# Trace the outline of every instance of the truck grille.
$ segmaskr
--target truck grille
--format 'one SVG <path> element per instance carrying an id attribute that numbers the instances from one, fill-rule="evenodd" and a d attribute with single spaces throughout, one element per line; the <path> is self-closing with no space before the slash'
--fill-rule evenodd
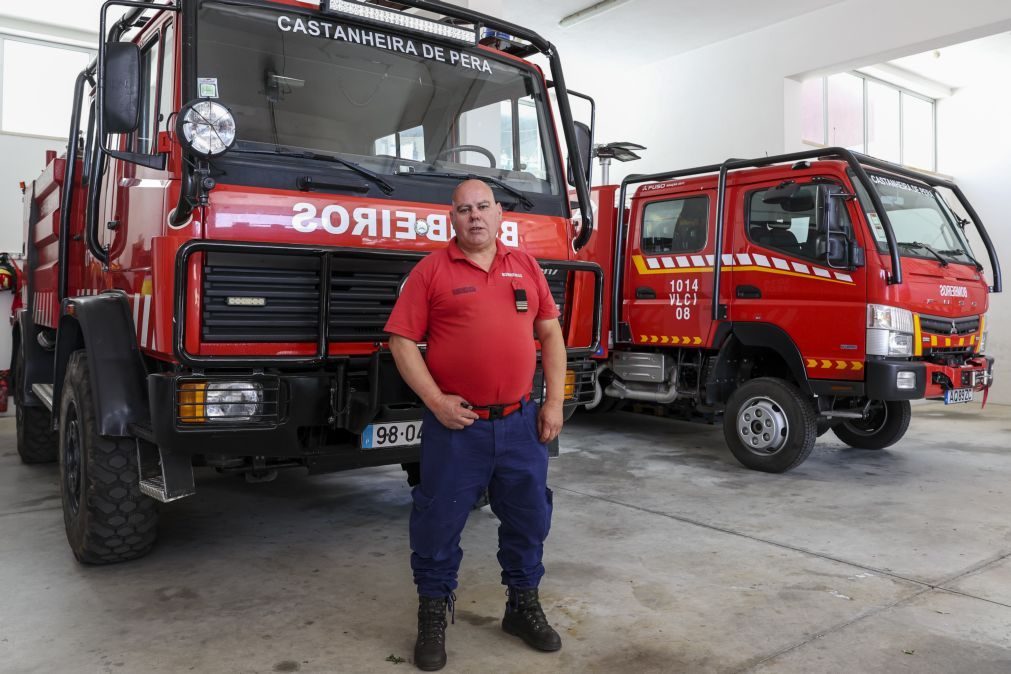
<path id="1" fill-rule="evenodd" d="M 560 313 L 560 322 L 564 328 L 565 323 L 565 302 L 569 276 L 570 272 L 553 266 L 549 263 L 542 263 L 541 268 L 545 275 L 551 294 Z"/>
<path id="2" fill-rule="evenodd" d="M 202 321 L 202 340 L 209 342 L 316 342 L 319 338 L 320 310 L 321 306 L 320 257 L 237 253 L 208 253 L 204 267 Z M 400 285 L 416 263 L 416 259 L 350 257 L 331 255 L 329 336 L 331 341 L 376 341 L 386 338 L 383 328 L 395 303 Z"/>
<path id="3" fill-rule="evenodd" d="M 957 336 L 966 335 L 979 331 L 980 321 L 979 316 L 974 316 L 952 319 L 948 318 L 920 315 L 920 323 L 921 331 L 926 333 L 949 336 Z"/>

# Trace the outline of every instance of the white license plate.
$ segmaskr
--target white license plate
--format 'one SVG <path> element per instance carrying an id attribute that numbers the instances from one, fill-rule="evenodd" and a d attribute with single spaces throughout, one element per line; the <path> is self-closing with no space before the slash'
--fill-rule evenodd
<path id="1" fill-rule="evenodd" d="M 973 401 L 973 389 L 969 388 L 959 388 L 957 389 L 950 389 L 945 391 L 944 400 L 945 404 L 968 403 Z"/>
<path id="2" fill-rule="evenodd" d="M 420 444 L 422 421 L 370 424 L 364 430 L 361 437 L 361 449 L 373 449 L 415 445 Z"/>

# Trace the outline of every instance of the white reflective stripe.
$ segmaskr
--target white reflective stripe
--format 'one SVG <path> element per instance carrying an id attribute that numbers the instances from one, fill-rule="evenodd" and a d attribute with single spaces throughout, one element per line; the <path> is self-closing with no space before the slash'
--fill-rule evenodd
<path id="1" fill-rule="evenodd" d="M 731 254 L 723 254 L 722 257 L 722 263 L 724 267 L 733 266 L 734 262 L 734 256 Z"/>
<path id="2" fill-rule="evenodd" d="M 715 267 L 715 256 L 713 255 L 705 255 L 707 263 L 708 266 Z"/>
<path id="3" fill-rule="evenodd" d="M 752 262 L 750 255 L 746 253 L 737 254 L 737 258 L 740 265 L 747 266 L 751 266 Z"/>
<path id="4" fill-rule="evenodd" d="M 141 331 L 141 346 L 148 347 L 148 331 L 150 308 L 150 304 L 151 296 L 146 294 L 143 298 L 143 323 Z"/>
<path id="5" fill-rule="evenodd" d="M 684 267 L 686 268 L 691 266 L 691 264 L 686 256 L 677 256 L 677 262 L 679 267 Z"/>
<path id="6" fill-rule="evenodd" d="M 647 266 L 651 269 L 658 269 L 660 266 L 658 260 L 655 258 L 649 257 L 651 258 L 646 258 Z"/>
<path id="7" fill-rule="evenodd" d="M 813 268 L 814 275 L 824 278 L 831 278 L 831 274 L 827 271 L 823 269 L 819 268 Z"/>
<path id="8" fill-rule="evenodd" d="M 809 274 L 810 272 L 809 268 L 805 265 L 797 262 L 791 262 L 792 265 L 795 271 L 806 274 Z"/>
<path id="9" fill-rule="evenodd" d="M 846 274 L 836 272 L 835 274 L 837 279 L 842 281 L 849 282 L 853 281 L 852 277 Z"/>
<path id="10" fill-rule="evenodd" d="M 662 257 L 661 260 L 663 267 L 669 269 L 675 267 L 675 263 L 671 257 Z"/>
<path id="11" fill-rule="evenodd" d="M 778 258 L 773 258 L 772 260 L 775 267 L 782 270 L 789 270 L 789 266 L 786 261 Z"/>
<path id="12" fill-rule="evenodd" d="M 702 256 L 697 255 L 693 255 L 691 258 L 692 264 L 697 267 L 701 267 L 705 266 L 705 261 Z"/>
<path id="13" fill-rule="evenodd" d="M 755 254 L 754 257 L 755 262 L 758 266 L 771 267 L 767 257 L 759 254 Z"/>

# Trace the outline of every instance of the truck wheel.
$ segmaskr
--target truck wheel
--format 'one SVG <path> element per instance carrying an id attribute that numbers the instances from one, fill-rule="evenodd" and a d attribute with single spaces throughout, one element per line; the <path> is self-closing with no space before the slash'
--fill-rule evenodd
<path id="1" fill-rule="evenodd" d="M 862 449 L 880 450 L 895 444 L 904 436 L 908 429 L 911 418 L 911 406 L 909 401 L 872 401 L 869 418 L 857 420 L 848 420 L 833 429 L 837 437 L 851 447 Z"/>
<path id="2" fill-rule="evenodd" d="M 17 451 L 23 463 L 28 464 L 49 463 L 57 460 L 58 440 L 56 432 L 51 429 L 51 412 L 42 406 L 28 407 L 24 405 L 22 392 L 24 388 L 25 368 L 24 355 L 22 349 L 18 347 L 15 358 L 15 380 L 14 395 L 16 423 Z"/>
<path id="3" fill-rule="evenodd" d="M 136 446 L 130 439 L 105 437 L 98 434 L 86 351 L 78 350 L 70 356 L 60 403 L 59 443 L 60 481 L 65 525 L 69 544 L 76 558 L 82 563 L 105 564 L 129 560 L 145 555 L 152 547 L 156 539 L 158 513 L 156 501 L 140 493 Z"/>
<path id="4" fill-rule="evenodd" d="M 759 378 L 746 382 L 734 391 L 727 403 L 723 425 L 726 442 L 739 462 L 751 469 L 773 473 L 786 472 L 802 463 L 810 454 L 815 444 L 817 425 L 814 407 L 793 384 L 777 378 Z"/>

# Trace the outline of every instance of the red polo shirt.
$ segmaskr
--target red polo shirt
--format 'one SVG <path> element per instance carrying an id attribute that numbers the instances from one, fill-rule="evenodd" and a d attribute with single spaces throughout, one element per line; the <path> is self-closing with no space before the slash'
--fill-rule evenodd
<path id="1" fill-rule="evenodd" d="M 530 392 L 536 364 L 536 352 L 533 331 L 533 321 L 555 318 L 559 315 L 542 270 L 534 258 L 525 252 L 508 248 L 498 240 L 495 258 L 488 272 L 467 258 L 458 246 L 454 237 L 446 248 L 432 253 L 418 263 L 409 275 L 384 330 L 417 342 L 427 342 L 426 364 L 442 393 L 459 395 L 473 405 L 481 406 L 512 403 Z M 528 305 L 527 312 L 517 311 L 515 289 L 525 289 Z"/>

